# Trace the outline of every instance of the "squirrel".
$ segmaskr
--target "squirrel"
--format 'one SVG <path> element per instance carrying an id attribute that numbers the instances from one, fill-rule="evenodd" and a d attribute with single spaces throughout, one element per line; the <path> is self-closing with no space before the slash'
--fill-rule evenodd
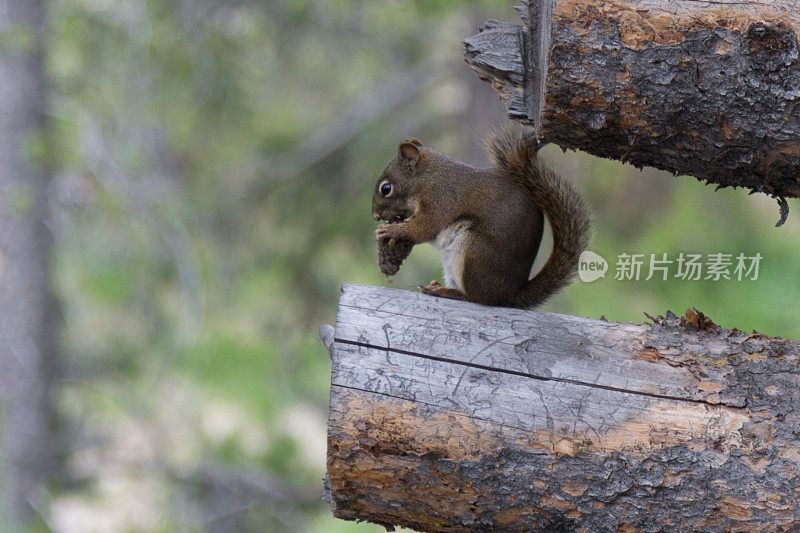
<path id="1" fill-rule="evenodd" d="M 589 216 L 581 197 L 569 183 L 537 160 L 539 142 L 533 134 L 514 129 L 505 131 L 489 141 L 489 148 L 495 165 L 491 168 L 476 168 L 452 158 L 414 139 L 408 139 L 399 145 L 397 157 L 390 162 L 376 183 L 372 201 L 373 219 L 386 222 L 375 231 L 379 245 L 406 250 L 402 260 L 414 244 L 432 241 L 442 252 L 445 286 L 436 281 L 419 288 L 426 294 L 475 302 L 480 304 L 527 308 L 536 307 L 571 282 L 578 269 L 579 256 L 587 248 L 590 232 Z M 530 280 L 530 272 L 539 249 L 543 232 L 543 214 L 552 227 L 553 250 L 544 267 Z"/>

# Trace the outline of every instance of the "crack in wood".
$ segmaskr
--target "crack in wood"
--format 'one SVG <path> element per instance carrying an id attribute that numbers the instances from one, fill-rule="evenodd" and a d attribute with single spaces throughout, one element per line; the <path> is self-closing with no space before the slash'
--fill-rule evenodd
<path id="1" fill-rule="evenodd" d="M 643 392 L 565 378 L 549 377 L 508 369 L 498 368 L 480 364 L 413 352 L 388 346 L 382 346 L 339 338 L 335 338 L 334 342 L 383 351 L 387 351 L 419 358 L 458 365 L 477 369 L 529 378 L 541 381 L 564 383 L 628 394 L 651 398 L 660 399 L 706 405 L 710 407 L 730 409 L 736 411 L 743 411 L 744 407 L 723 403 L 714 403 L 702 400 L 655 393 Z"/>

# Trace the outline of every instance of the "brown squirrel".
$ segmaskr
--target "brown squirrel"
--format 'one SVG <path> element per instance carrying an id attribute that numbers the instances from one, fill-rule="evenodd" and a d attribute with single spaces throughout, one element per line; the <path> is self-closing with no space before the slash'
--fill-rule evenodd
<path id="1" fill-rule="evenodd" d="M 538 163 L 536 156 L 539 144 L 533 135 L 517 130 L 509 130 L 495 137 L 488 143 L 496 166 L 489 168 L 474 168 L 426 146 L 416 139 L 409 139 L 399 145 L 397 157 L 388 165 L 377 182 L 373 197 L 373 218 L 387 222 L 376 230 L 379 245 L 402 248 L 410 253 L 409 243 L 433 242 L 442 251 L 445 285 L 433 281 L 420 289 L 427 294 L 476 302 L 481 304 L 530 308 L 540 305 L 549 297 L 570 283 L 577 271 L 580 254 L 587 248 L 589 237 L 589 217 L 581 197 L 563 178 Z M 543 232 L 543 212 L 550 223 L 553 235 L 553 251 L 541 271 L 529 281 L 530 272 L 539 248 Z"/>

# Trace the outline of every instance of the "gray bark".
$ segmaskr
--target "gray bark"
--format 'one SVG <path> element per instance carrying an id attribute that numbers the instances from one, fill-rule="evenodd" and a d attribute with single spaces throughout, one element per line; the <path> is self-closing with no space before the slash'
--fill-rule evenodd
<path id="1" fill-rule="evenodd" d="M 527 2 L 520 10 L 525 25 L 488 21 L 480 33 L 466 40 L 466 60 L 481 78 L 490 82 L 506 103 L 509 117 L 534 126 L 543 141 L 640 166 L 651 166 L 725 186 L 740 186 L 782 198 L 800 196 L 800 144 L 800 113 L 796 105 L 800 97 L 800 61 L 796 34 L 800 24 L 800 6 L 788 1 L 757 2 L 728 0 L 705 2 L 690 0 L 544 0 Z"/>
<path id="2" fill-rule="evenodd" d="M 0 492 L 5 523 L 20 523 L 30 518 L 38 504 L 42 482 L 53 467 L 55 450 L 50 392 L 54 361 L 53 300 L 49 289 L 48 276 L 51 237 L 45 225 L 47 210 L 45 194 L 48 178 L 45 172 L 27 160 L 24 151 L 26 141 L 43 126 L 46 96 L 40 43 L 44 26 L 44 4 L 38 0 L 0 0 L 0 31 L 4 36 L 0 50 L 0 432 L 0 458 L 2 465 Z"/>
<path id="3" fill-rule="evenodd" d="M 403 291 L 346 285 L 342 291 L 332 349 L 333 364 L 328 443 L 328 477 L 333 514 L 341 518 L 404 526 L 426 531 L 549 531 L 555 529 L 596 531 L 729 530 L 774 531 L 800 528 L 800 424 L 794 412 L 800 403 L 800 343 L 720 328 L 701 314 L 689 311 L 683 319 L 669 313 L 644 326 L 522 310 L 486 307 Z"/>

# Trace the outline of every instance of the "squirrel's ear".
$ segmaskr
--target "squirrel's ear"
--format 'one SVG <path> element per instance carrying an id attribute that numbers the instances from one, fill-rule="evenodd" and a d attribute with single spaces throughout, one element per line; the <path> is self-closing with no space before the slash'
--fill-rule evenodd
<path id="1" fill-rule="evenodd" d="M 415 138 L 409 138 L 411 139 L 407 139 L 403 142 L 405 142 L 413 144 L 418 147 L 422 147 L 423 145 L 423 143 L 419 140 Z"/>
<path id="2" fill-rule="evenodd" d="M 398 152 L 398 159 L 404 160 L 410 163 L 412 167 L 416 165 L 420 157 L 420 149 L 421 143 L 415 139 L 407 140 L 399 145 Z"/>

